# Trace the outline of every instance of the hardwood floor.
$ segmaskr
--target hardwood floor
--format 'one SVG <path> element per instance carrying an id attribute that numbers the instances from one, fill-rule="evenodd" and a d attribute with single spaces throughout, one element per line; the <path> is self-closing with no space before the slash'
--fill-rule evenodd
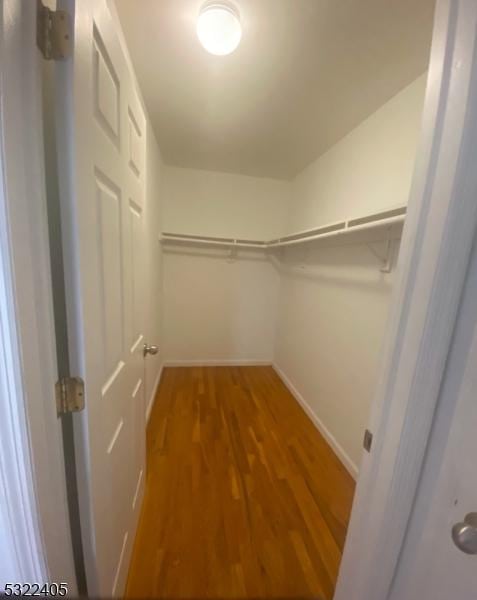
<path id="1" fill-rule="evenodd" d="M 219 368 L 165 368 L 150 420 L 147 437 L 148 471 L 145 497 L 129 575 L 126 596 L 138 598 L 309 598 L 332 599 L 354 491 L 353 480 L 271 367 L 223 367 Z"/>

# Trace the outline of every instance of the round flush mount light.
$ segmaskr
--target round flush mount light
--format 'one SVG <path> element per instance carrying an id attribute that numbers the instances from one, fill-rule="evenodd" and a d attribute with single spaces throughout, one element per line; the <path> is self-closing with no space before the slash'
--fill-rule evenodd
<path id="1" fill-rule="evenodd" d="M 224 2 L 209 2 L 204 5 L 200 11 L 197 23 L 197 35 L 203 47 L 211 54 L 222 56 L 232 53 L 238 46 L 240 42 L 242 34 L 239 13 L 232 5 Z"/>

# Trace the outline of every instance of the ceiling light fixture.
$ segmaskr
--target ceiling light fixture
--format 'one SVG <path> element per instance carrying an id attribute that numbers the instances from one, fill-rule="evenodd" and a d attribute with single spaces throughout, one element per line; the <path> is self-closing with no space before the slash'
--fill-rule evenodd
<path id="1" fill-rule="evenodd" d="M 202 8 L 199 15 L 197 23 L 197 35 L 202 45 L 209 53 L 221 56 L 230 54 L 237 48 L 241 40 L 242 32 L 238 11 L 231 4 L 220 2 L 208 2 Z"/>

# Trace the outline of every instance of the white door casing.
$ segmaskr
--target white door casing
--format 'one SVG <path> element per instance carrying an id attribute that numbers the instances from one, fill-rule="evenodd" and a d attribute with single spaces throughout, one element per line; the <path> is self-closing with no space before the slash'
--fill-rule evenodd
<path id="1" fill-rule="evenodd" d="M 477 246 L 475 246 L 451 351 L 446 369 L 436 417 L 431 436 L 415 507 L 403 549 L 403 560 L 397 572 L 391 595 L 392 600 L 428 598 L 435 600 L 469 600 L 477 596 L 477 556 L 463 553 L 454 543 L 451 536 L 452 526 L 463 520 L 466 514 L 477 511 L 477 479 L 476 474 L 477 432 L 477 313 L 475 309 L 477 301 Z"/>
<path id="2" fill-rule="evenodd" d="M 384 361 L 371 418 L 371 429 L 374 433 L 372 452 L 364 454 L 334 600 L 384 600 L 388 598 L 396 573 L 405 557 L 403 545 L 421 480 L 422 470 L 458 316 L 474 242 L 477 220 L 475 152 L 477 113 L 477 57 L 476 48 L 477 3 L 473 0 L 438 0 L 437 4 L 421 135 L 400 254 Z"/>
<path id="3" fill-rule="evenodd" d="M 144 114 L 106 3 L 98 0 L 78 0 L 62 3 L 74 15 L 74 59 L 58 66 L 59 94 L 67 98 L 59 115 L 60 191 L 65 254 L 68 324 L 72 371 L 85 379 L 86 410 L 75 416 L 75 440 L 79 460 L 78 475 L 83 540 L 89 595 L 119 596 L 123 593 L 144 487 L 145 461 L 145 430 L 144 367 L 142 354 L 144 323 L 142 268 L 143 254 L 146 131 Z"/>
<path id="4" fill-rule="evenodd" d="M 46 202 L 41 101 L 41 55 L 36 44 L 36 3 L 19 0 L 4 0 L 0 5 L 0 324 L 0 536 L 0 594 L 6 582 L 32 582 L 63 581 L 68 584 L 70 596 L 77 596 L 65 482 L 61 423 L 57 418 L 54 388 L 57 376 Z"/>

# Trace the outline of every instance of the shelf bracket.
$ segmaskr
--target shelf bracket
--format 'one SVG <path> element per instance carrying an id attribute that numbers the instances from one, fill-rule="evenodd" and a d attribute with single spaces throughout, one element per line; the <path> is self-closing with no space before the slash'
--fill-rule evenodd
<path id="1" fill-rule="evenodd" d="M 236 245 L 238 241 L 234 240 L 233 244 L 230 248 L 229 253 L 227 258 L 227 262 L 232 263 L 236 261 L 237 255 L 238 250 Z"/>
<path id="2" fill-rule="evenodd" d="M 371 243 L 366 244 L 369 249 L 373 254 L 382 264 L 380 268 L 380 272 L 385 273 L 389 273 L 392 271 L 394 256 L 394 241 L 391 236 L 391 232 L 389 229 L 389 234 L 386 243 L 386 247 L 384 256 L 380 253 L 373 247 Z"/>
<path id="3" fill-rule="evenodd" d="M 394 254 L 394 242 L 390 237 L 387 241 L 386 252 L 386 256 L 384 260 L 383 259 L 383 264 L 380 270 L 383 273 L 390 273 L 392 270 Z"/>

